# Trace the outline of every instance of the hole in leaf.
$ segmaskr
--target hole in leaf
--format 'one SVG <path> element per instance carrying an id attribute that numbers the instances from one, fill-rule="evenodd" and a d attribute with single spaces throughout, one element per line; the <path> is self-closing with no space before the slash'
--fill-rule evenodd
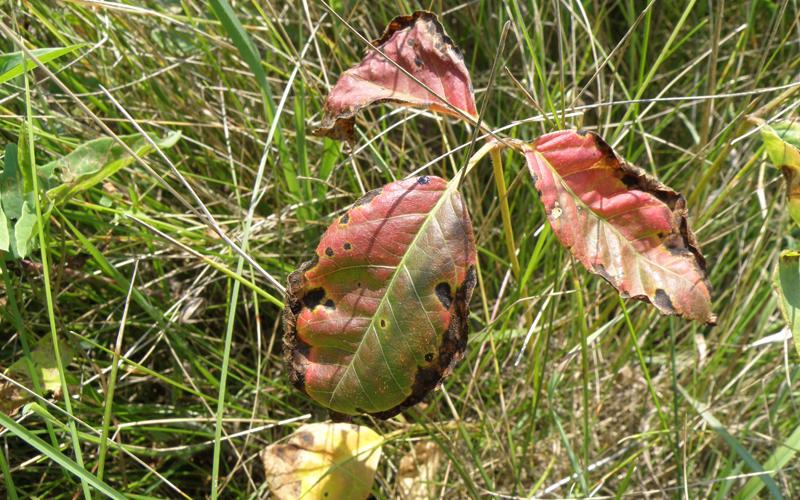
<path id="1" fill-rule="evenodd" d="M 453 300 L 452 291 L 449 283 L 445 282 L 441 282 L 435 286 L 435 292 L 439 300 L 445 308 L 445 309 L 449 309 L 450 305 L 451 305 Z"/>
<path id="2" fill-rule="evenodd" d="M 321 303 L 321 302 L 325 296 L 325 290 L 322 288 L 317 288 L 309 291 L 303 296 L 302 301 L 304 306 L 309 309 L 312 309 Z"/>

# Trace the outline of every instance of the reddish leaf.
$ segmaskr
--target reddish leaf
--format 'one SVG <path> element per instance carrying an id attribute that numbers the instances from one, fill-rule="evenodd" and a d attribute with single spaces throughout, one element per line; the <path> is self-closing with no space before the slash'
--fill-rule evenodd
<path id="1" fill-rule="evenodd" d="M 434 14 L 422 10 L 408 16 L 397 17 L 391 21 L 381 38 L 372 42 L 377 48 L 450 104 L 472 117 L 477 116 L 470 76 L 460 51 L 448 36 Z M 459 116 L 435 95 L 401 71 L 378 52 L 370 50 L 360 63 L 343 73 L 327 98 L 321 126 L 313 133 L 341 140 L 354 141 L 354 128 L 355 116 L 359 110 L 372 104 L 392 102 L 407 106 L 422 107 L 448 114 Z"/>
<path id="2" fill-rule="evenodd" d="M 284 349 L 293 383 L 321 405 L 343 414 L 369 413 L 381 418 L 387 418 L 418 402 L 431 390 L 462 356 L 466 344 L 468 305 L 476 279 L 476 253 L 471 221 L 454 183 L 449 183 L 437 177 L 424 176 L 389 184 L 366 195 L 327 229 L 317 248 L 315 259 L 304 264 L 289 277 L 287 304 L 284 314 L 285 329 Z"/>
<path id="3" fill-rule="evenodd" d="M 710 287 L 707 278 L 704 261 L 688 223 L 684 198 L 639 168 L 626 163 L 595 133 L 560 131 L 540 137 L 531 145 L 523 146 L 528 166 L 545 207 L 548 219 L 557 237 L 588 270 L 603 277 L 624 296 L 651 302 L 664 314 L 674 314 L 712 324 L 717 320 L 710 308 Z"/>

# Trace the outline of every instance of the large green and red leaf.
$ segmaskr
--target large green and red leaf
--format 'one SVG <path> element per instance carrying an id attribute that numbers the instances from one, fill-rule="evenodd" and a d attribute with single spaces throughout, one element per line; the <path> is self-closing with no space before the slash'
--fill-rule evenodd
<path id="1" fill-rule="evenodd" d="M 367 413 L 386 418 L 420 401 L 449 371 L 462 354 L 466 344 L 468 304 L 475 282 L 476 248 L 469 214 L 454 185 L 431 175 L 391 183 L 367 194 L 327 229 L 316 250 L 315 258 L 290 275 L 285 320 L 284 348 L 293 383 L 320 404 L 342 414 Z"/>
<path id="2" fill-rule="evenodd" d="M 477 114 L 470 77 L 461 53 L 448 36 L 434 14 L 422 10 L 407 16 L 397 17 L 390 22 L 381 38 L 372 42 L 382 53 L 370 49 L 366 56 L 355 66 L 343 73 L 331 91 L 326 101 L 321 126 L 313 133 L 341 140 L 353 141 L 355 117 L 359 110 L 372 104 L 389 103 L 425 108 L 450 115 L 461 116 L 450 105 L 473 119 Z"/>
<path id="3" fill-rule="evenodd" d="M 641 169 L 625 162 L 596 134 L 587 132 L 559 131 L 541 137 L 522 148 L 549 221 L 557 237 L 588 270 L 603 277 L 624 296 L 650 302 L 662 312 L 713 324 L 716 318 L 711 311 L 709 286 L 704 261 L 689 225 L 685 199 L 678 193 L 664 185 Z"/>

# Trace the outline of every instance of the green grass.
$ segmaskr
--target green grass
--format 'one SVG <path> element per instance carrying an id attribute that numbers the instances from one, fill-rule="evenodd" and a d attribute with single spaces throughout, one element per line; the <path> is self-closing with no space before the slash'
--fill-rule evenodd
<path id="1" fill-rule="evenodd" d="M 79 46 L 47 64 L 59 81 L 38 70 L 0 84 L 0 150 L 31 124 L 34 149 L 20 149 L 31 165 L 42 165 L 95 138 L 146 132 L 155 138 L 180 130 L 178 145 L 133 163 L 49 213 L 45 204 L 36 208 L 39 248 L 22 261 L 8 261 L 0 295 L 0 369 L 26 358 L 44 336 L 68 343 L 77 354 L 57 372 L 72 398 L 43 393 L 41 380 L 19 380 L 35 403 L 0 419 L 0 497 L 80 498 L 84 489 L 111 488 L 121 495 L 147 497 L 262 497 L 268 492 L 258 452 L 306 422 L 326 420 L 326 413 L 290 386 L 281 355 L 281 284 L 299 263 L 309 258 L 327 224 L 364 192 L 419 169 L 451 179 L 464 161 L 472 133 L 453 120 L 378 107 L 364 115 L 353 154 L 341 144 L 309 136 L 331 84 L 364 52 L 364 44 L 318 2 L 234 1 L 232 10 L 191 0 L 134 2 L 11 2 L 0 10 L 0 23 L 31 49 Z M 422 7 L 438 11 L 450 35 L 465 53 L 479 101 L 484 97 L 505 22 L 512 21 L 483 120 L 512 137 L 530 139 L 564 125 L 598 130 L 623 155 L 686 196 L 699 243 L 708 261 L 718 325 L 712 328 L 660 316 L 642 302 L 620 301 L 608 285 L 575 264 L 553 236 L 522 161 L 508 153 L 484 159 L 462 184 L 479 244 L 480 278 L 471 309 L 471 335 L 466 358 L 425 403 L 388 422 L 354 419 L 394 438 L 385 447 L 373 492 L 377 498 L 395 498 L 399 461 L 420 440 L 434 440 L 443 450 L 443 464 L 436 474 L 436 494 L 451 497 L 657 496 L 699 498 L 800 497 L 800 472 L 795 454 L 800 443 L 800 364 L 791 342 L 749 345 L 784 328 L 773 289 L 779 250 L 800 248 L 800 233 L 790 225 L 780 173 L 770 165 L 745 116 L 768 104 L 770 116 L 798 114 L 800 61 L 800 18 L 796 1 L 678 2 L 590 1 L 332 2 L 333 9 L 369 38 L 377 37 L 391 17 Z M 247 43 L 229 34 L 247 32 L 261 58 L 259 67 Z M 0 36 L 0 53 L 18 52 L 10 36 Z M 221 232 L 253 259 L 246 259 L 226 242 Z M 498 196 L 498 185 L 507 188 L 506 204 Z M 11 383 L 0 375 L 0 390 Z"/>

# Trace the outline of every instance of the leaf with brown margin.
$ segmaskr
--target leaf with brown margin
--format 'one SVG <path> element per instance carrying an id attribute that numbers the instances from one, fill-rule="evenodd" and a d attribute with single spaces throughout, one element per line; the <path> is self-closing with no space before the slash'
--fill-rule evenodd
<path id="1" fill-rule="evenodd" d="M 295 499 L 334 499 L 339 498 L 360 499 L 367 498 L 371 490 L 377 466 L 381 456 L 382 437 L 367 427 L 343 423 L 314 423 L 303 426 L 290 436 L 287 443 L 270 445 L 262 453 L 262 460 L 270 489 L 275 497 L 282 500 Z"/>
<path id="2" fill-rule="evenodd" d="M 787 186 L 789 212 L 796 224 L 800 225 L 800 123 L 796 120 L 789 120 L 777 122 L 768 125 L 762 120 L 755 118 L 750 118 L 760 125 L 760 131 L 768 155 L 771 161 L 783 173 Z"/>
<path id="3" fill-rule="evenodd" d="M 284 317 L 284 351 L 293 383 L 318 403 L 338 413 L 349 414 L 369 413 L 379 418 L 387 418 L 422 400 L 462 356 L 466 344 L 468 305 L 476 279 L 476 250 L 470 218 L 453 181 L 449 183 L 438 177 L 422 176 L 391 183 L 366 195 L 327 229 L 316 250 L 315 258 L 290 275 Z"/>
<path id="4" fill-rule="evenodd" d="M 355 117 L 359 110 L 373 104 L 393 103 L 405 106 L 422 107 L 438 112 L 460 117 L 458 113 L 449 108 L 436 94 L 470 117 L 477 117 L 471 80 L 461 52 L 447 35 L 434 14 L 426 11 L 417 11 L 411 15 L 393 18 L 382 36 L 371 44 L 429 88 L 427 89 L 399 69 L 378 52 L 371 49 L 360 63 L 343 73 L 331 91 L 326 101 L 321 125 L 313 134 L 353 142 Z"/>
<path id="5" fill-rule="evenodd" d="M 549 221 L 557 237 L 588 270 L 603 277 L 625 297 L 648 301 L 664 313 L 713 324 L 717 319 L 711 311 L 710 290 L 703 258 L 688 223 L 688 214 L 683 196 L 661 183 L 641 169 L 625 162 L 596 134 L 590 132 L 561 131 L 545 135 L 522 148 Z"/>

